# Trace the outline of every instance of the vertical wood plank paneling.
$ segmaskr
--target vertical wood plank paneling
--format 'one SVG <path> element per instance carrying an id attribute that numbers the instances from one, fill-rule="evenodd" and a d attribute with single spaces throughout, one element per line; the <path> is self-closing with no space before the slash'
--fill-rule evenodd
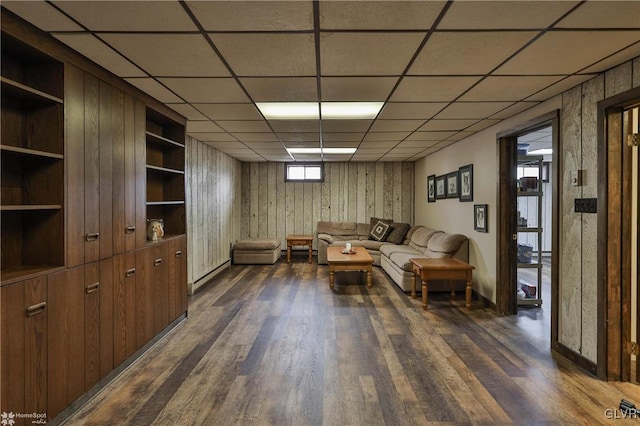
<path id="1" fill-rule="evenodd" d="M 365 164 L 367 170 L 365 186 L 366 200 L 367 205 L 366 209 L 365 222 L 368 221 L 368 218 L 375 216 L 376 202 L 376 163 L 370 162 Z"/>
<path id="2" fill-rule="evenodd" d="M 403 180 L 403 170 L 401 162 L 394 162 L 393 165 L 393 193 L 392 204 L 393 212 L 391 217 L 396 221 L 399 222 L 401 221 L 402 213 L 402 199 L 403 187 L 405 183 Z"/>
<path id="3" fill-rule="evenodd" d="M 283 177 L 277 175 L 277 168 L 275 163 L 266 163 L 267 169 L 267 180 L 268 184 L 267 189 L 268 193 L 267 204 L 267 237 L 272 238 L 276 237 L 278 235 L 277 230 L 277 204 L 278 180 L 283 180 Z"/>
<path id="4" fill-rule="evenodd" d="M 260 189 L 259 172 L 259 163 L 250 163 L 250 205 L 251 217 L 249 233 L 250 237 L 254 238 L 258 236 L 259 219 L 259 195 L 261 188 Z"/>
<path id="5" fill-rule="evenodd" d="M 570 181 L 570 173 L 581 168 L 581 125 L 580 121 L 581 109 L 581 86 L 563 93 L 562 108 L 562 138 L 563 146 L 562 161 L 560 168 L 561 183 L 564 190 L 560 208 L 561 215 L 560 246 L 561 253 L 560 259 L 559 311 L 561 328 L 559 332 L 559 341 L 569 348 L 580 353 L 580 323 L 582 298 L 581 277 L 581 214 L 574 213 L 572 200 L 581 197 L 580 187 L 572 187 L 562 183 Z"/>
<path id="6" fill-rule="evenodd" d="M 608 98 L 628 90 L 632 88 L 632 62 L 626 62 L 610 70 L 605 73 L 605 98 Z"/>
<path id="7" fill-rule="evenodd" d="M 358 210 L 359 206 L 358 199 L 359 199 L 358 194 L 359 187 L 358 186 L 358 172 L 357 163 L 346 163 L 347 171 L 348 175 L 347 176 L 348 181 L 344 182 L 348 193 L 347 199 L 349 203 L 347 207 L 348 207 L 348 211 L 346 217 L 350 218 L 354 221 L 357 221 L 358 215 Z"/>
<path id="8" fill-rule="evenodd" d="M 268 237 L 268 205 L 269 187 L 267 163 L 262 162 L 257 164 L 258 174 L 258 183 L 266 182 L 258 192 L 258 207 L 257 205 L 258 212 L 257 216 L 258 226 L 257 236 L 263 238 Z"/>
<path id="9" fill-rule="evenodd" d="M 604 98 L 604 80 L 601 75 L 583 84 L 582 99 L 582 151 L 581 155 L 583 175 L 582 198 L 597 198 L 598 192 L 598 185 L 597 178 L 598 174 L 597 117 L 597 102 Z M 597 215 L 589 214 L 583 214 L 582 219 L 581 239 L 582 243 L 582 312 L 597 312 Z M 582 355 L 591 361 L 597 361 L 597 351 L 598 319 L 597 315 L 582 315 Z"/>
<path id="10" fill-rule="evenodd" d="M 277 220 L 276 227 L 277 231 L 275 237 L 279 237 L 281 240 L 282 247 L 286 247 L 286 243 L 285 239 L 286 229 L 285 217 L 286 189 L 287 184 L 284 181 L 284 163 L 276 163 L 276 209 L 277 211 L 276 216 Z"/>
<path id="11" fill-rule="evenodd" d="M 401 216 L 395 219 L 407 223 L 413 223 L 414 181 L 414 163 L 410 162 L 403 162 L 402 165 L 403 170 L 402 179 L 403 183 L 400 203 L 401 205 Z"/>
<path id="12" fill-rule="evenodd" d="M 367 210 L 368 210 L 367 201 L 367 192 L 368 188 L 366 178 L 367 180 L 367 163 L 361 162 L 356 163 L 357 171 L 357 189 L 356 193 L 357 205 L 356 221 L 364 223 L 364 222 L 368 221 Z"/>
<path id="13" fill-rule="evenodd" d="M 393 214 L 394 188 L 394 181 L 393 177 L 394 165 L 395 164 L 388 162 L 384 163 L 383 176 L 383 207 L 382 216 L 389 219 L 393 218 Z"/>
<path id="14" fill-rule="evenodd" d="M 294 199 L 295 196 L 294 183 L 290 183 L 285 186 L 285 204 L 286 208 L 285 213 L 285 235 L 294 233 L 295 211 L 294 213 L 295 208 Z"/>
<path id="15" fill-rule="evenodd" d="M 384 188 L 384 177 L 385 163 L 379 162 L 375 164 L 375 174 L 374 179 L 375 185 L 374 189 L 375 197 L 375 206 L 374 211 L 372 216 L 380 217 L 384 217 L 384 205 L 385 207 L 384 199 L 385 195 Z"/>
<path id="16" fill-rule="evenodd" d="M 250 198 L 251 192 L 251 163 L 242 163 L 241 170 L 242 175 L 241 178 L 241 211 L 243 212 L 241 222 L 241 238 L 247 238 L 249 235 L 251 216 L 250 212 L 251 208 Z"/>
<path id="17" fill-rule="evenodd" d="M 321 215 L 321 221 L 331 221 L 331 183 L 330 164 L 325 163 L 324 174 L 325 172 L 325 178 L 321 189 L 322 193 L 321 198 L 322 196 L 321 207 L 322 208 Z"/>

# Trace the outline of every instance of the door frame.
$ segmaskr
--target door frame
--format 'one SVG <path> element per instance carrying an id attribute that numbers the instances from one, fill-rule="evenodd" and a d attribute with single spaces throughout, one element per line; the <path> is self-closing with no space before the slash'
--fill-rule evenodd
<path id="1" fill-rule="evenodd" d="M 517 140 L 518 136 L 543 128 L 551 126 L 552 130 L 552 147 L 553 151 L 551 164 L 552 198 L 551 267 L 551 345 L 557 342 L 558 330 L 557 314 L 558 310 L 558 251 L 559 247 L 558 212 L 559 205 L 558 192 L 558 165 L 560 161 L 559 120 L 559 110 L 555 110 L 497 134 L 499 172 L 497 190 L 497 209 L 498 213 L 496 267 L 497 286 L 496 293 L 496 311 L 502 315 L 513 315 L 517 313 L 517 299 L 514 284 L 517 274 L 516 268 L 517 262 L 517 243 L 512 236 L 517 232 L 516 209 L 517 196 L 516 190 Z"/>
<path id="2" fill-rule="evenodd" d="M 632 150 L 626 145 L 626 136 L 623 132 L 623 110 L 640 103 L 640 86 L 599 102 L 598 107 L 598 198 L 597 206 L 598 214 L 598 247 L 606 247 L 606 252 L 598 254 L 598 303 L 597 307 L 598 329 L 597 376 L 603 380 L 630 381 L 631 356 L 627 347 L 631 334 L 631 220 L 631 186 L 630 182 Z"/>

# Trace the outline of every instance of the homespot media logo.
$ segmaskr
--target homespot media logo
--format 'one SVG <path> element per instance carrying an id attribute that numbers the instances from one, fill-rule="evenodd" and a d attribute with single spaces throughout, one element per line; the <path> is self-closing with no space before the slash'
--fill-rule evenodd
<path id="1" fill-rule="evenodd" d="M 47 417 L 46 413 L 26 413 L 2 412 L 0 415 L 0 425 L 5 426 L 11 426 L 15 425 L 17 419 L 31 419 L 32 424 L 47 424 Z"/>

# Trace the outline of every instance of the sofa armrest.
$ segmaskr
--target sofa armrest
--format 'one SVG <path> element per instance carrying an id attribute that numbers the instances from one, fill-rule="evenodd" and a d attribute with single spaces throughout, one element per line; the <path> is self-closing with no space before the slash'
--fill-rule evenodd
<path id="1" fill-rule="evenodd" d="M 328 244 L 332 244 L 334 241 L 334 237 L 328 234 L 323 233 L 319 233 L 318 236 L 318 240 L 321 240 L 327 242 Z"/>

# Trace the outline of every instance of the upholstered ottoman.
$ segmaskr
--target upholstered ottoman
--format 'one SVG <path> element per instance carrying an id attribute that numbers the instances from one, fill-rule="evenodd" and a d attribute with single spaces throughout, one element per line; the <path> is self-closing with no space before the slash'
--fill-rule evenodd
<path id="1" fill-rule="evenodd" d="M 234 245 L 233 252 L 233 262 L 236 264 L 273 264 L 277 262 L 281 255 L 281 239 L 271 238 L 273 239 L 254 239 L 240 240 Z"/>

